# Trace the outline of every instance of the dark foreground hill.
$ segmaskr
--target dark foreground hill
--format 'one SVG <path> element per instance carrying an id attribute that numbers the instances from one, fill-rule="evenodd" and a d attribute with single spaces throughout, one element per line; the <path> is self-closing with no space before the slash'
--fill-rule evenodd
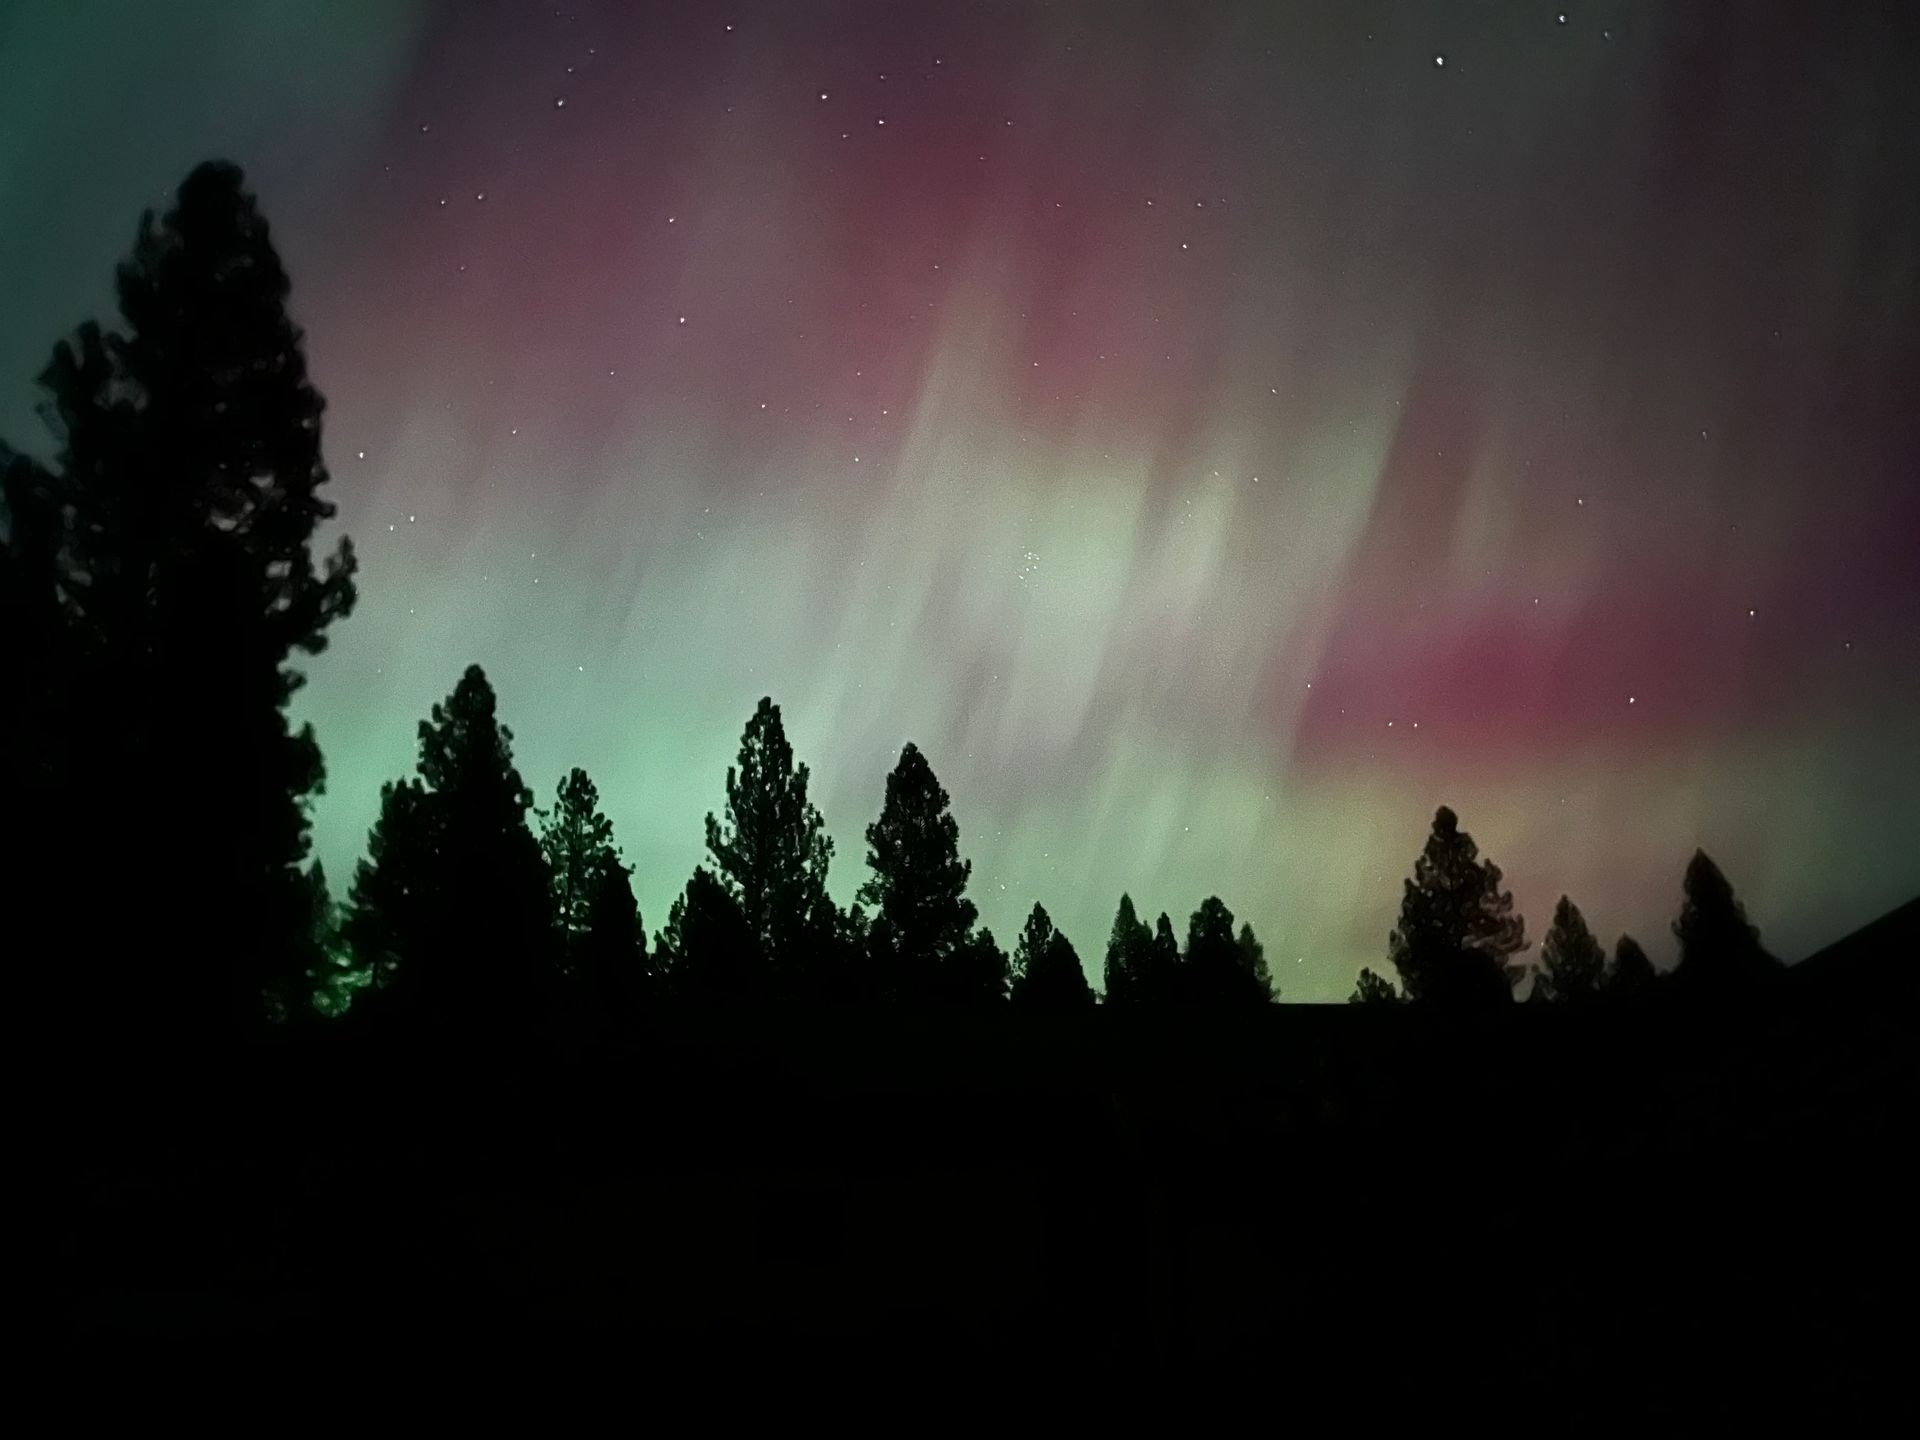
<path id="1" fill-rule="evenodd" d="M 1915 907 L 1910 906 L 1759 998 L 1736 1006 L 1515 1007 L 1489 1019 L 1448 1021 L 1405 1006 L 1276 1007 L 1223 1022 L 1094 1012 L 1072 1019 L 798 1012 L 662 1014 L 621 1042 L 438 1046 L 338 1029 L 261 1051 L 132 1057 L 75 1072 L 47 1105 L 55 1120 L 57 1333 L 88 1352 L 181 1341 L 204 1353 L 357 1351 L 424 1362 L 434 1353 L 672 1370 L 807 1365 L 824 1377 L 1041 1374 L 1108 1393 L 1211 1374 L 1365 1417 L 1385 1406 L 1539 1415 L 1718 1416 L 1812 1404 L 1815 1417 L 1860 1416 L 1906 1394 L 1912 1285 Z"/>

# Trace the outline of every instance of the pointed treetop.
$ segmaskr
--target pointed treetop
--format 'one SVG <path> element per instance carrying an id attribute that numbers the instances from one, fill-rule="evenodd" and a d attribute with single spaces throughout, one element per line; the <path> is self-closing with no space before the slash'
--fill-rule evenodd
<path id="1" fill-rule="evenodd" d="M 1543 1000 L 1581 1003 L 1596 998 L 1605 980 L 1606 954 L 1600 943 L 1592 934 L 1578 907 L 1564 894 L 1557 903 L 1553 922 L 1542 944 L 1542 966 L 1535 983 L 1535 993 Z"/>
<path id="2" fill-rule="evenodd" d="M 520 815 L 531 805 L 531 795 L 513 765 L 511 729 L 498 721 L 496 696 L 480 665 L 469 665 L 447 700 L 433 705 L 429 717 L 418 725 L 419 774 L 431 791 L 453 792 L 471 800 L 494 799 Z"/>
<path id="3" fill-rule="evenodd" d="M 899 945 L 937 959 L 951 953 L 967 935 L 978 913 L 964 893 L 972 865 L 958 854 L 958 824 L 949 809 L 949 797 L 916 745 L 908 742 L 887 781 L 881 816 L 866 831 L 872 874 L 859 891 L 860 902 L 875 904 Z"/>
<path id="4" fill-rule="evenodd" d="M 813 937 L 834 918 L 825 884 L 833 848 L 820 813 L 808 798 L 809 768 L 795 762 L 778 706 L 763 696 L 743 730 L 736 765 L 727 768 L 725 817 L 706 816 L 706 841 L 717 877 L 733 895 L 764 953 L 777 963 L 793 958 L 804 937 Z"/>
<path id="5" fill-rule="evenodd" d="M 1107 1004 L 1126 1005 L 1136 1003 L 1143 998 L 1142 987 L 1147 981 L 1151 966 L 1152 932 L 1138 917 L 1130 895 L 1122 894 L 1111 929 L 1105 956 L 1103 978 Z"/>
<path id="6" fill-rule="evenodd" d="M 1088 1008 L 1095 1002 L 1078 956 L 1067 937 L 1057 930 L 1041 904 L 1034 904 L 1013 957 L 1011 998 L 1016 1006 L 1056 1011 Z"/>
<path id="7" fill-rule="evenodd" d="M 1410 999 L 1468 1005 L 1510 1003 L 1513 987 L 1526 971 L 1508 958 L 1527 949 L 1523 919 L 1514 911 L 1512 895 L 1503 888 L 1499 866 L 1481 859 L 1470 835 L 1459 829 L 1454 812 L 1443 806 L 1436 812 L 1433 829 L 1405 887 L 1399 922 L 1389 939 L 1390 954 Z"/>
<path id="8" fill-rule="evenodd" d="M 1702 850 L 1697 850 L 1687 868 L 1683 884 L 1685 901 L 1672 929 L 1681 946 L 1681 960 L 1674 977 L 1690 987 L 1705 983 L 1716 986 L 1744 986 L 1777 971 L 1781 965 L 1761 944 L 1759 932 L 1751 923 L 1721 868 Z"/>
<path id="9" fill-rule="evenodd" d="M 1644 991 L 1657 982 L 1658 975 L 1645 951 L 1631 935 L 1622 934 L 1617 941 L 1614 954 L 1605 978 L 1605 990 L 1617 994 L 1632 994 Z"/>

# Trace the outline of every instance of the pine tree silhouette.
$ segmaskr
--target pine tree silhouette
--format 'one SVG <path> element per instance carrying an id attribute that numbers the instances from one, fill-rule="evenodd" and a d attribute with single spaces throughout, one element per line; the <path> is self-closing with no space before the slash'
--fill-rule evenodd
<path id="1" fill-rule="evenodd" d="M 1364 966 L 1359 973 L 1355 990 L 1349 997 L 1349 1003 L 1360 1004 L 1397 1004 L 1402 998 L 1392 981 Z"/>
<path id="2" fill-rule="evenodd" d="M 1389 953 L 1410 1000 L 1454 1008 L 1511 1003 L 1513 987 L 1525 973 L 1524 967 L 1509 963 L 1509 957 L 1527 949 L 1522 918 L 1513 912 L 1511 894 L 1501 889 L 1501 870 L 1490 861 L 1480 861 L 1473 839 L 1458 828 L 1457 817 L 1449 808 L 1439 808 L 1425 849 L 1416 862 L 1414 877 L 1406 882 L 1399 923 L 1389 938 Z"/>
<path id="3" fill-rule="evenodd" d="M 603 892 L 603 876 L 612 871 L 625 871 L 614 842 L 611 821 L 600 811 L 598 789 L 584 770 L 576 767 L 558 784 L 554 807 L 540 813 L 540 848 L 548 873 L 561 970 L 575 972 L 579 953 L 592 931 L 595 910 Z"/>
<path id="4" fill-rule="evenodd" d="M 1146 952 L 1145 963 L 1135 986 L 1141 1004 L 1154 1008 L 1164 1009 L 1180 1003 L 1182 983 L 1182 962 L 1179 944 L 1169 916 L 1164 910 L 1157 918 L 1154 933 Z"/>
<path id="5" fill-rule="evenodd" d="M 1034 904 L 1013 957 L 1010 1000 L 1018 1007 L 1044 1011 L 1074 1011 L 1092 1007 L 1095 1000 L 1078 956 L 1067 937 L 1055 928 L 1043 906 Z"/>
<path id="6" fill-rule="evenodd" d="M 696 867 L 680 898 L 670 907 L 667 923 L 657 937 L 655 966 L 669 994 L 682 1000 L 739 1002 L 764 1000 L 769 991 L 765 961 L 758 940 L 734 896 L 717 876 L 703 866 Z"/>
<path id="7" fill-rule="evenodd" d="M 370 969 L 382 1009 L 451 1028 L 486 1031 L 533 1019 L 548 997 L 555 969 L 549 875 L 526 819 L 532 798 L 512 762 L 511 731 L 497 721 L 495 696 L 480 667 L 469 666 L 454 691 L 419 727 L 418 778 L 384 786 L 381 810 L 351 889 L 348 933 Z"/>
<path id="8" fill-rule="evenodd" d="M 1269 1003 L 1273 991 L 1262 952 L 1249 926 L 1236 938 L 1233 914 L 1218 897 L 1208 897 L 1190 918 L 1185 956 L 1177 974 L 1176 995 L 1184 1003 L 1210 1008 Z"/>
<path id="9" fill-rule="evenodd" d="M 978 910 L 964 894 L 972 866 L 958 854 L 958 825 L 948 809 L 949 799 L 918 748 L 909 742 L 888 778 L 881 816 L 866 830 L 870 876 L 858 893 L 859 902 L 877 906 L 871 941 L 889 989 L 899 997 L 957 999 L 975 994 L 997 998 L 1005 992 L 1004 956 L 996 976 L 985 947 L 968 944 Z"/>
<path id="10" fill-rule="evenodd" d="M 322 1018 L 336 1018 L 348 1012 L 355 996 L 369 979 L 367 968 L 360 964 L 347 938 L 341 907 L 333 900 L 322 864 L 316 859 L 306 872 L 313 949 L 317 958 L 311 986 L 313 1011 Z"/>
<path id="11" fill-rule="evenodd" d="M 558 786 L 554 808 L 542 814 L 541 851 L 548 871 L 558 960 L 578 1001 L 609 1020 L 625 1014 L 639 1000 L 647 958 L 644 935 L 627 868 L 614 844 L 611 821 L 600 811 L 598 790 L 584 770 L 575 767 Z"/>
<path id="12" fill-rule="evenodd" d="M 1112 925 L 1104 962 L 1104 997 L 1107 1005 L 1132 1006 L 1141 1003 L 1140 985 L 1150 966 L 1150 954 L 1153 940 L 1150 928 L 1138 919 L 1130 896 L 1123 893 Z"/>
<path id="13" fill-rule="evenodd" d="M 64 533 L 61 592 L 79 633 L 66 705 L 75 756 L 65 803 L 79 814 L 114 816 L 115 849 L 143 857 L 122 874 L 118 903 L 86 915 L 74 943 L 92 962 L 94 1018 L 131 1020 L 158 1029 L 198 1029 L 306 1013 L 315 965 L 303 863 L 308 845 L 307 803 L 321 788 L 321 755 L 310 729 L 291 730 L 285 708 L 303 680 L 289 658 L 323 649 L 328 627 L 352 608 L 354 556 L 345 540 L 318 569 L 310 548 L 313 530 L 332 515 L 320 447 L 323 400 L 307 379 L 300 334 L 285 310 L 290 284 L 238 168 L 211 162 L 190 173 L 163 219 L 147 214 L 116 286 L 124 332 L 108 336 L 90 323 L 60 345 L 40 379 L 55 436 Z M 193 934 L 175 947 L 150 942 L 155 918 L 205 894 L 212 883 L 219 903 L 192 904 Z"/>
<path id="14" fill-rule="evenodd" d="M 1607 956 L 1600 942 L 1593 936 L 1578 908 L 1564 894 L 1558 901 L 1552 923 L 1542 943 L 1541 966 L 1535 981 L 1535 992 L 1547 1001 L 1587 1003 L 1599 996 L 1605 976 Z"/>
<path id="15" fill-rule="evenodd" d="M 1603 985 L 1603 990 L 1608 994 L 1626 997 L 1644 994 L 1652 990 L 1659 977 L 1645 951 L 1632 936 L 1623 933 L 1618 939 Z"/>
<path id="16" fill-rule="evenodd" d="M 640 910 L 632 888 L 630 867 L 617 863 L 598 872 L 590 897 L 584 936 L 577 945 L 574 969 L 590 1002 L 612 1021 L 624 1020 L 650 997 L 655 979 Z"/>
<path id="17" fill-rule="evenodd" d="M 778 706 L 764 696 L 744 729 L 736 766 L 727 769 L 725 819 L 706 816 L 706 842 L 716 874 L 734 898 L 765 958 L 774 985 L 787 996 L 818 994 L 831 980 L 821 973 L 835 957 L 839 917 L 825 887 L 833 847 L 819 812 L 808 799 L 809 767 L 795 764 Z"/>
<path id="18" fill-rule="evenodd" d="M 1279 998 L 1280 989 L 1272 980 L 1263 946 L 1256 937 L 1250 923 L 1243 922 L 1237 940 L 1240 969 L 1248 979 L 1242 986 L 1249 1000 L 1257 999 L 1259 1003 L 1270 1003 Z"/>
<path id="19" fill-rule="evenodd" d="M 955 1008 L 968 1009 L 991 1008 L 1007 1000 L 1011 969 L 1009 958 L 999 945 L 991 929 L 983 926 L 971 932 L 961 940 L 950 958 L 935 973 L 933 998 L 938 1002 Z"/>
<path id="20" fill-rule="evenodd" d="M 387 1014 L 395 1013 L 419 991 L 417 983 L 399 991 L 395 988 L 403 956 L 433 944 L 436 910 L 446 902 L 429 888 L 439 884 L 439 820 L 424 786 L 415 778 L 383 783 L 377 817 L 369 833 L 366 856 L 358 863 L 350 886 L 345 931 L 359 966 L 366 972 L 369 1005 L 377 1001 Z"/>
<path id="21" fill-rule="evenodd" d="M 1683 907 L 1672 928 L 1681 948 L 1680 961 L 1673 978 L 1685 994 L 1741 992 L 1763 983 L 1780 969 L 1780 963 L 1762 947 L 1758 931 L 1749 921 L 1724 874 L 1702 849 L 1696 851 L 1685 872 Z"/>

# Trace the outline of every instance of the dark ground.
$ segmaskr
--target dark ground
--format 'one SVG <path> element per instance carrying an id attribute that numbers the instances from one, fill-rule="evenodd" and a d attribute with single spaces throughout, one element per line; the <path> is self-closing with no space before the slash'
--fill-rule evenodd
<path id="1" fill-rule="evenodd" d="M 339 1028 L 267 1050 L 121 1057 L 65 1075 L 44 1103 L 56 1146 L 55 1335 L 79 1355 L 178 1345 L 202 1355 L 463 1356 L 745 1376 L 796 1364 L 856 1390 L 877 1376 L 1038 1377 L 1109 1397 L 1216 1381 L 1270 1392 L 1276 1413 L 1315 1400 L 1354 1425 L 1391 1411 L 1531 1417 L 1548 1430 L 1611 1414 L 1656 1431 L 1721 1428 L 1739 1418 L 1858 1423 L 1914 1404 L 1913 925 L 1848 958 L 1800 967 L 1762 1003 L 1593 1012 L 1525 1005 L 1476 1023 L 1396 1007 L 1278 1007 L 1228 1023 L 1095 1012 L 1077 1020 L 699 1012 L 663 1017 L 618 1044 L 426 1050 Z"/>

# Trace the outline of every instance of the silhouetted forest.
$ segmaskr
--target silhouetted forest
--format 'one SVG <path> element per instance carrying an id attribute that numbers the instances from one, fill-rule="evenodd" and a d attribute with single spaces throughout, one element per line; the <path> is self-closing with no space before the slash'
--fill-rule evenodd
<path id="1" fill-rule="evenodd" d="M 419 725 L 415 773 L 392 779 L 342 900 L 309 856 L 308 807 L 325 780 L 317 739 L 287 717 L 301 670 L 355 606 L 353 546 L 315 547 L 330 516 L 321 416 L 268 227 L 234 166 L 203 164 L 140 230 L 116 281 L 120 318 L 61 340 L 38 380 L 55 447 L 48 463 L 0 446 L 6 938 L 21 1008 L 47 1053 L 60 1327 L 78 1337 L 185 1334 L 482 1345 L 525 1335 L 586 1350 L 691 1356 L 751 1345 L 838 1362 L 1030 1365 L 1117 1384 L 1187 1365 L 1476 1406 L 1525 1397 L 1554 1415 L 1760 1393 L 1789 1361 L 1831 1415 L 1894 1363 L 1872 1309 L 1912 1272 L 1896 1241 L 1909 1226 L 1915 906 L 1798 967 L 1770 955 L 1721 869 L 1697 852 L 1678 879 L 1678 967 L 1663 974 L 1630 935 L 1607 947 L 1571 898 L 1560 898 L 1535 963 L 1501 871 L 1444 807 L 1411 860 L 1397 923 L 1345 1007 L 1284 1006 L 1255 933 L 1217 895 L 1150 922 L 1121 894 L 1103 950 L 1081 951 L 1037 902 L 1010 948 L 978 921 L 960 826 L 928 756 L 907 743 L 886 783 L 853 905 L 828 894 L 833 848 L 772 699 L 758 702 L 706 820 L 706 857 L 649 937 L 593 779 L 574 768 L 538 803 L 485 674 L 470 665 Z"/>

